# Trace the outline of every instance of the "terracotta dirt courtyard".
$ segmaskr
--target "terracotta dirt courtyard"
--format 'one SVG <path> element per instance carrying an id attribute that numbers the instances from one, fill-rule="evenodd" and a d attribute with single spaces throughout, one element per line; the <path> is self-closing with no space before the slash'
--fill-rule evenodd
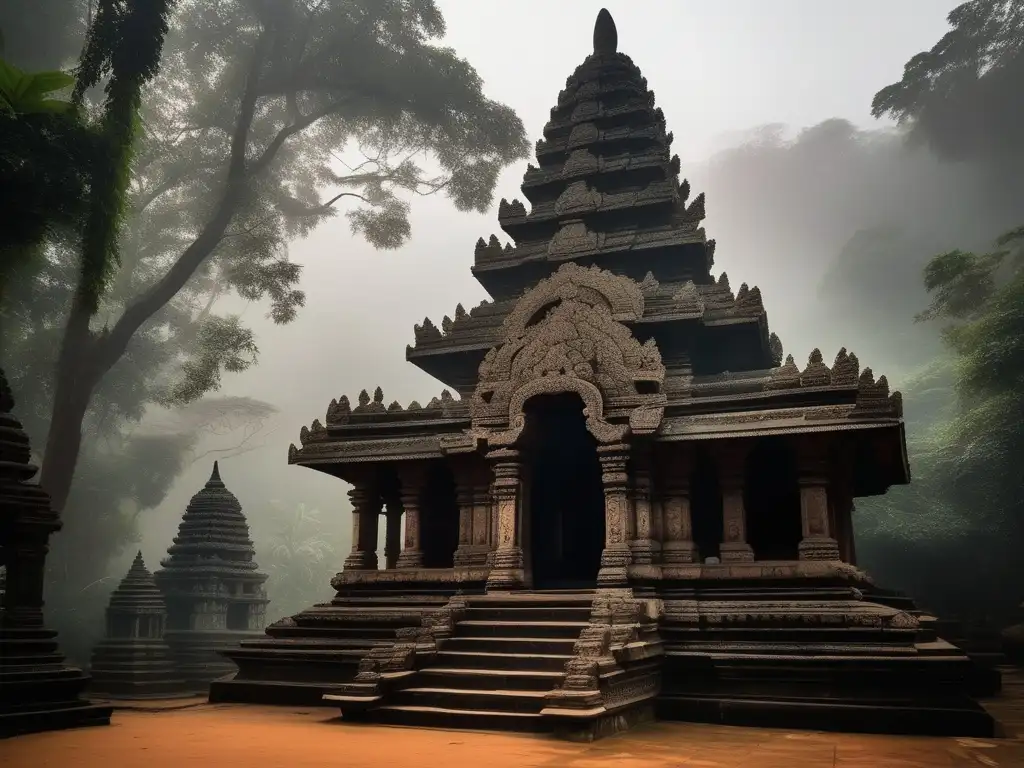
<path id="1" fill-rule="evenodd" d="M 986 704 L 1007 730 L 1004 739 L 916 737 L 797 731 L 681 723 L 650 723 L 619 735 L 587 744 L 558 741 L 548 737 L 433 729 L 398 728 L 342 723 L 333 709 L 200 704 L 166 711 L 152 706 L 115 712 L 111 726 L 28 735 L 0 742 L 0 765 L 12 768 L 97 768 L 101 766 L 164 768 L 186 764 L 214 765 L 225 768 L 258 764 L 265 768 L 342 765 L 346 768 L 444 766 L 448 768 L 471 768 L 485 763 L 489 768 L 603 768 L 672 768 L 676 766 L 714 768 L 963 768 L 1007 768 L 1024 766 L 1024 679 L 1017 670 L 1005 673 L 1003 695 Z"/>

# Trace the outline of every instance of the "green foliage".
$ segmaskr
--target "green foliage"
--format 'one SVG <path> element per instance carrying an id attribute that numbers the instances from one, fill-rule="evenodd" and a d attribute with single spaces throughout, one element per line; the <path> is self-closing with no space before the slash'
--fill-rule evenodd
<path id="1" fill-rule="evenodd" d="M 140 122 L 139 118 L 143 89 L 158 73 L 169 17 L 174 5 L 173 0 L 99 0 L 78 68 L 73 97 L 76 104 L 81 104 L 85 93 L 105 79 L 105 100 L 100 121 L 103 151 L 96 157 L 91 170 L 89 202 L 82 235 L 81 272 L 76 298 L 90 315 L 98 311 L 100 300 L 119 263 L 119 235 L 127 207 L 127 193 Z"/>
<path id="2" fill-rule="evenodd" d="M 75 79 L 63 72 L 27 73 L 0 59 L 0 168 L 0 210 L 4 210 L 4 225 L 0 230 L 0 299 L 17 272 L 38 264 L 47 241 L 79 228 L 85 209 L 83 202 L 88 190 L 88 170 L 96 154 L 97 137 L 72 108 L 71 102 L 52 96 L 70 88 Z"/>
<path id="3" fill-rule="evenodd" d="M 330 582 L 338 567 L 336 540 L 319 511 L 302 504 L 289 508 L 279 501 L 271 501 L 269 512 L 274 521 L 272 533 L 265 537 L 256 537 L 257 561 L 268 574 L 267 590 L 270 601 L 267 618 L 271 620 L 294 614 L 314 604 L 328 600 L 333 594 Z"/>
<path id="4" fill-rule="evenodd" d="M 69 90 L 76 81 L 71 75 L 60 71 L 49 71 L 34 73 L 26 73 L 0 58 L 0 111 L 12 115 L 45 114 L 63 113 L 72 108 L 72 101 L 51 97 L 56 93 Z"/>
<path id="5" fill-rule="evenodd" d="M 956 356 L 956 386 L 960 407 L 950 426 L 948 453 L 950 457 L 944 472 L 944 486 L 965 505 L 983 497 L 987 501 L 979 514 L 1003 526 L 1020 526 L 1024 498 L 1024 487 L 1018 470 L 1024 458 L 1024 425 L 1018 414 L 1024 413 L 1024 228 L 1017 228 L 998 239 L 995 250 L 986 254 L 955 252 L 937 256 L 926 269 L 926 283 L 934 297 L 926 315 L 952 321 L 945 331 L 945 341 Z"/>
<path id="6" fill-rule="evenodd" d="M 952 10 L 947 17 L 951 28 L 929 51 L 919 53 L 907 62 L 901 81 L 881 89 L 872 100 L 872 114 L 876 117 L 887 115 L 913 123 L 913 136 L 926 142 L 942 156 L 957 160 L 981 159 L 1003 163 L 1008 155 L 1018 155 L 1024 148 L 1024 113 L 1019 96 L 1019 84 L 1024 72 L 1024 0 L 968 0 Z"/>

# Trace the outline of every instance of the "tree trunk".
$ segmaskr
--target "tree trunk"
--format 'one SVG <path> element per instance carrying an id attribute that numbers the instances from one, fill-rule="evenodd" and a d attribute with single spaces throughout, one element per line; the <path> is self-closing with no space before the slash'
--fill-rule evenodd
<path id="1" fill-rule="evenodd" d="M 76 299 L 73 303 L 66 326 L 55 372 L 55 388 L 52 413 L 43 457 L 40 483 L 50 495 L 53 508 L 59 513 L 65 508 L 82 444 L 82 430 L 85 418 L 94 390 L 102 375 L 95 361 L 96 342 L 89 328 L 90 314 L 84 305 Z"/>

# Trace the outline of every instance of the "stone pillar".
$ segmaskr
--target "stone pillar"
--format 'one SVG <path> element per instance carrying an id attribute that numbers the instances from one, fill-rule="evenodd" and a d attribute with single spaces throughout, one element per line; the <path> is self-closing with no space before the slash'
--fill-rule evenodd
<path id="1" fill-rule="evenodd" d="M 408 569 L 421 568 L 423 564 L 423 555 L 421 547 L 420 508 L 420 497 L 423 485 L 423 473 L 419 468 L 411 467 L 400 475 L 401 490 L 400 496 L 405 518 L 405 532 L 403 549 L 397 561 L 397 568 Z"/>
<path id="2" fill-rule="evenodd" d="M 603 587 L 624 587 L 628 585 L 627 568 L 632 558 L 628 540 L 628 496 L 629 480 L 626 468 L 628 460 L 629 446 L 622 443 L 597 447 L 601 465 L 605 499 L 605 521 L 606 543 L 601 558 L 601 566 L 598 576 L 598 586 Z"/>
<path id="3" fill-rule="evenodd" d="M 402 515 L 402 503 L 396 499 L 387 503 L 385 514 L 386 522 L 385 545 L 385 554 L 386 568 L 390 570 L 396 568 L 402 547 L 401 527 Z"/>
<path id="4" fill-rule="evenodd" d="M 472 560 L 474 496 L 474 487 L 464 480 L 459 480 L 457 486 L 456 493 L 457 503 L 459 510 L 458 545 L 453 558 L 454 566 L 465 566 L 471 564 Z"/>
<path id="5" fill-rule="evenodd" d="M 348 492 L 352 505 L 352 549 L 344 564 L 344 570 L 377 570 L 377 537 L 381 500 L 376 490 L 364 485 L 356 485 Z"/>
<path id="6" fill-rule="evenodd" d="M 745 461 L 746 453 L 741 445 L 724 446 L 715 452 L 718 469 L 723 508 L 723 539 L 720 546 L 721 562 L 751 562 L 755 559 L 753 551 L 747 540 L 746 511 L 744 501 L 745 471 Z"/>
<path id="7" fill-rule="evenodd" d="M 839 544 L 834 537 L 829 517 L 827 446 L 818 441 L 803 437 L 798 449 L 802 539 L 798 547 L 800 560 L 818 560 L 835 561 L 840 560 Z"/>
<path id="8" fill-rule="evenodd" d="M 473 487 L 473 522 L 472 526 L 473 544 L 473 565 L 484 565 L 491 547 L 491 510 L 492 506 L 490 488 L 488 484 L 478 482 Z"/>
<path id="9" fill-rule="evenodd" d="M 674 477 L 666 485 L 661 503 L 663 524 L 663 537 L 661 554 L 664 565 L 679 565 L 699 562 L 699 552 L 693 538 L 691 507 L 688 468 Z"/>
<path id="10" fill-rule="evenodd" d="M 520 542 L 521 465 L 518 451 L 510 449 L 498 449 L 490 453 L 488 457 L 493 466 L 492 496 L 495 501 L 497 523 L 496 528 L 496 546 L 492 559 L 492 568 L 487 580 L 487 590 L 500 590 L 522 588 L 525 578 L 523 552 Z"/>
<path id="11" fill-rule="evenodd" d="M 633 563 L 637 565 L 650 565 L 656 562 L 660 546 L 656 538 L 656 527 L 652 505 L 652 481 L 649 454 L 645 451 L 641 453 L 634 453 L 633 462 L 632 509 L 633 524 L 630 532 L 632 537 L 630 543 Z"/>

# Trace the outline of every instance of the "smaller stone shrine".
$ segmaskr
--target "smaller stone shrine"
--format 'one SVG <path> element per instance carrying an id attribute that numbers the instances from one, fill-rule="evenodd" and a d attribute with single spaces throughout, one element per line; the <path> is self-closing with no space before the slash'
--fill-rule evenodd
<path id="1" fill-rule="evenodd" d="M 55 632 L 44 625 L 43 610 L 44 573 L 49 537 L 61 528 L 60 516 L 52 509 L 49 496 L 36 484 L 30 482 L 38 470 L 31 462 L 29 438 L 13 414 L 14 400 L 2 370 L 0 370 L 0 565 L 4 566 L 5 575 L 0 606 L 0 737 L 81 726 L 109 724 L 111 707 L 93 704 L 81 696 L 90 679 L 82 670 L 66 665 L 58 646 Z"/>
<path id="2" fill-rule="evenodd" d="M 235 672 L 235 665 L 220 654 L 222 650 L 235 647 L 243 639 L 262 636 L 267 599 L 263 585 L 268 576 L 258 571 L 248 525 L 238 499 L 225 487 L 215 461 L 211 477 L 203 489 L 192 498 L 185 511 L 176 537 L 154 578 L 166 601 L 168 617 L 165 638 L 174 654 L 179 672 L 192 690 L 206 693 L 211 680 Z"/>
<path id="3" fill-rule="evenodd" d="M 91 669 L 93 694 L 108 699 L 133 699 L 168 698 L 188 694 L 186 684 L 177 671 L 171 649 L 164 639 L 167 611 L 163 598 L 139 551 L 127 574 L 112 595 L 106 613 L 106 635 L 93 650 Z"/>

